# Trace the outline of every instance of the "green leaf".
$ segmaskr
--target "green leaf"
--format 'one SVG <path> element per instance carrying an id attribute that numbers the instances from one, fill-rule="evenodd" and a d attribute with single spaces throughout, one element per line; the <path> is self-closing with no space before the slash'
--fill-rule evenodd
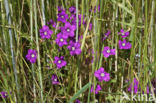
<path id="1" fill-rule="evenodd" d="M 69 103 L 73 103 L 74 100 L 79 97 L 79 95 L 85 91 L 87 90 L 85 89 L 87 89 L 92 85 L 89 83 L 87 84 L 82 88 L 70 99 Z"/>

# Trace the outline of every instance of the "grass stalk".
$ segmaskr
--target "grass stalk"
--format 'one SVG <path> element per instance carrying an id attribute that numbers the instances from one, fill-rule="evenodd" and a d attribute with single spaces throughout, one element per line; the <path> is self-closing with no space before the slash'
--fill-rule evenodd
<path id="1" fill-rule="evenodd" d="M 36 39 L 37 51 L 37 55 L 38 69 L 38 73 L 40 85 L 40 91 L 41 103 L 43 103 L 43 90 L 42 77 L 41 69 L 40 56 L 39 45 L 38 32 L 37 19 L 37 11 L 36 2 L 37 4 L 36 0 L 34 0 L 33 4 L 34 2 L 34 13 L 35 25 L 35 29 Z"/>
<path id="2" fill-rule="evenodd" d="M 13 37 L 12 30 L 13 29 L 9 28 L 9 32 L 10 42 L 10 48 L 12 60 L 13 69 L 14 73 L 16 86 L 17 88 L 16 87 L 17 91 L 17 94 L 19 94 L 19 88 L 18 79 L 16 65 L 15 57 L 14 54 L 15 56 L 14 52 L 13 47 L 14 49 L 13 42 Z M 8 22 L 9 25 L 11 25 L 11 18 L 10 13 L 8 0 L 4 0 L 4 3 L 6 11 L 6 15 Z"/>
<path id="3" fill-rule="evenodd" d="M 33 46 L 33 39 L 34 41 L 33 34 L 33 9 L 32 8 L 33 4 L 33 0 L 31 0 L 30 3 L 30 28 L 31 42 L 31 46 Z M 33 91 L 34 99 L 34 103 L 36 103 L 36 90 L 35 81 L 35 77 L 34 64 L 31 64 L 32 71 L 33 83 Z"/>
<path id="4" fill-rule="evenodd" d="M 78 40 L 78 36 L 79 24 L 78 11 L 78 0 L 74 0 L 76 1 L 76 29 L 77 27 L 76 32 L 76 43 Z M 83 16 L 83 15 L 82 14 L 82 16 Z"/>
<path id="5" fill-rule="evenodd" d="M 45 9 L 44 0 L 42 0 L 42 12 L 43 24 L 44 26 L 46 24 L 45 11 Z"/>

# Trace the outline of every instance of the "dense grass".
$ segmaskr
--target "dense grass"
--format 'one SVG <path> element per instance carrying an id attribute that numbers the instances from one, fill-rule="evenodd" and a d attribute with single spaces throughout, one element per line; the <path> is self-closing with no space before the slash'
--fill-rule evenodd
<path id="1" fill-rule="evenodd" d="M 1 98 L 1 102 L 8 103 L 48 103 L 71 103 L 78 99 L 83 103 L 101 103 L 121 103 L 134 102 L 122 98 L 124 90 L 130 97 L 131 93 L 126 90 L 135 77 L 139 82 L 139 86 L 142 91 L 146 91 L 147 84 L 148 84 L 155 100 L 154 90 L 155 86 L 151 84 L 152 79 L 156 78 L 156 1 L 154 0 L 0 0 L 0 91 L 5 91 L 9 94 L 7 98 Z M 78 27 L 78 19 L 77 20 L 77 28 L 75 32 L 75 40 L 78 41 L 80 35 L 84 37 L 80 40 L 82 53 L 80 55 L 70 56 L 69 52 L 65 47 L 61 48 L 55 44 L 56 36 L 59 30 L 52 28 L 53 33 L 51 39 L 47 40 L 43 40 L 40 36 L 39 31 L 43 25 L 47 25 L 47 23 L 51 18 L 57 23 L 57 27 L 62 23 L 57 22 L 58 6 L 61 6 L 66 9 L 69 15 L 68 7 L 69 9 L 72 5 L 76 7 L 76 18 L 79 14 L 86 15 L 81 18 L 81 25 L 84 18 L 86 22 L 86 26 L 82 25 Z M 126 38 L 132 44 L 132 48 L 129 50 L 123 50 L 119 49 L 118 40 L 122 39 L 118 34 L 122 28 L 126 31 L 130 31 L 130 36 Z M 98 82 L 93 73 L 101 67 L 104 67 L 106 72 L 110 73 L 111 78 L 109 82 Z M 25 58 L 29 48 L 37 50 L 37 63 L 32 64 Z M 68 65 L 58 70 L 54 62 L 54 56 L 64 56 Z M 105 58 L 102 53 L 104 46 L 109 46 L 111 49 L 116 48 L 116 52 L 115 56 L 110 56 L 109 58 Z M 97 94 L 90 92 L 92 85 L 96 86 L 97 84 L 101 84 L 102 90 Z M 60 84 L 58 85 L 53 85 L 51 81 L 51 76 L 56 73 L 59 78 Z M 102 39 L 104 35 L 109 29 L 111 33 L 107 39 L 103 41 Z M 92 30 L 89 30 L 89 25 L 90 23 L 94 24 Z M 98 6 L 100 6 L 100 10 L 98 12 Z M 124 82 L 129 79 L 128 83 Z M 96 12 L 93 11 L 95 7 Z M 91 53 L 93 49 L 94 53 Z"/>

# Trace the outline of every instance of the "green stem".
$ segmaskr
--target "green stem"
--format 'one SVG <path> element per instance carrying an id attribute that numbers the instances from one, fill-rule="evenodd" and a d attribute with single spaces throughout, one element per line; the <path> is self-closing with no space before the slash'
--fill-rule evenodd
<path id="1" fill-rule="evenodd" d="M 76 0 L 76 21 L 77 25 L 76 34 L 76 43 L 78 40 L 78 34 L 79 24 L 78 11 L 78 0 Z M 83 15 L 82 14 L 82 16 L 83 16 Z"/>
<path id="2" fill-rule="evenodd" d="M 31 46 L 33 46 L 33 11 L 32 7 L 33 3 L 33 0 L 31 0 L 30 5 L 30 28 L 31 42 Z M 32 70 L 33 84 L 33 89 L 34 99 L 34 103 L 36 103 L 36 92 L 35 81 L 35 77 L 34 64 L 30 65 L 32 66 Z"/>
<path id="3" fill-rule="evenodd" d="M 38 71 L 39 75 L 40 87 L 40 93 L 41 99 L 41 103 L 43 103 L 43 90 L 42 77 L 41 69 L 40 58 L 39 44 L 38 36 L 38 32 L 37 21 L 37 15 L 36 4 L 36 0 L 34 0 L 34 12 L 35 26 L 35 31 L 36 37 L 37 51 L 37 55 L 38 59 L 37 57 L 38 65 Z"/>
<path id="4" fill-rule="evenodd" d="M 16 63 L 14 53 L 13 47 L 14 49 L 13 44 L 13 39 L 12 30 L 13 29 L 9 28 L 9 32 L 10 42 L 10 49 L 12 58 L 13 72 L 14 70 L 15 81 L 17 89 L 17 93 L 19 94 L 19 87 L 17 74 Z M 4 0 L 4 3 L 6 11 L 6 16 L 8 20 L 8 24 L 11 25 L 11 18 L 9 8 L 8 0 Z"/>

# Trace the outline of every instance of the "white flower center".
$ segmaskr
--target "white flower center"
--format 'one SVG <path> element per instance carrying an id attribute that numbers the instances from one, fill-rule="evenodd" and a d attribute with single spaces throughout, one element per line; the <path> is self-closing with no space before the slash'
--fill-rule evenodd
<path id="1" fill-rule="evenodd" d="M 125 46 L 125 43 L 122 43 L 122 46 Z"/>
<path id="2" fill-rule="evenodd" d="M 44 32 L 44 35 L 47 35 L 47 32 Z"/>
<path id="3" fill-rule="evenodd" d="M 60 41 L 63 42 L 63 39 L 61 37 Z"/>
<path id="4" fill-rule="evenodd" d="M 36 56 L 34 55 L 33 53 L 31 56 L 32 58 Z"/>
<path id="5" fill-rule="evenodd" d="M 72 47 L 73 52 L 75 49 L 75 47 Z"/>
<path id="6" fill-rule="evenodd" d="M 58 81 L 57 80 L 55 77 L 54 81 Z"/>
<path id="7" fill-rule="evenodd" d="M 107 53 L 110 53 L 110 50 L 107 50 Z"/>
<path id="8" fill-rule="evenodd" d="M 122 33 L 120 34 L 123 36 L 126 34 Z"/>
<path id="9" fill-rule="evenodd" d="M 68 32 L 71 30 L 68 28 L 67 31 Z"/>
<path id="10" fill-rule="evenodd" d="M 58 62 L 60 65 L 61 61 L 61 60 L 59 60 Z"/>
<path id="11" fill-rule="evenodd" d="M 106 75 L 103 73 L 101 73 L 101 76 L 104 77 Z"/>
<path id="12" fill-rule="evenodd" d="M 65 18 L 64 17 L 62 14 L 61 18 Z"/>

